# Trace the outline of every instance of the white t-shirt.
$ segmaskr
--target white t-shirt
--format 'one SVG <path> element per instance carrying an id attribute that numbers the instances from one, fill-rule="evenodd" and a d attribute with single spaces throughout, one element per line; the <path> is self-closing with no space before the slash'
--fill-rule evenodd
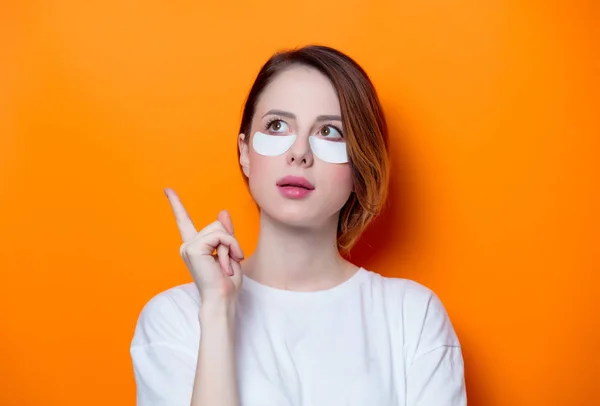
<path id="1" fill-rule="evenodd" d="M 459 342 L 443 305 L 431 290 L 411 280 L 384 277 L 361 267 L 350 279 L 331 289 L 312 292 L 299 292 L 276 289 L 259 283 L 245 276 L 239 296 L 236 318 L 236 355 L 240 402 L 244 406 L 466 406 L 463 359 Z M 175 287 L 158 294 L 147 303 L 140 315 L 130 349 L 137 388 L 137 406 L 190 406 L 200 338 L 198 315 L 200 303 L 198 292 L 193 282 Z"/>

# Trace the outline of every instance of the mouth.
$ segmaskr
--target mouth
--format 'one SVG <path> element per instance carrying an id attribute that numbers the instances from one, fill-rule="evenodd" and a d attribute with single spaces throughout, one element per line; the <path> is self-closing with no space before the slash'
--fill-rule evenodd
<path id="1" fill-rule="evenodd" d="M 310 188 L 302 185 L 294 184 L 280 184 L 279 187 L 284 188 L 298 188 L 306 190 L 313 190 L 313 188 Z"/>
<path id="2" fill-rule="evenodd" d="M 277 186 L 281 188 L 298 188 L 306 190 L 314 190 L 315 188 L 313 184 L 309 182 L 306 178 L 300 177 L 291 176 L 287 176 L 277 181 Z"/>

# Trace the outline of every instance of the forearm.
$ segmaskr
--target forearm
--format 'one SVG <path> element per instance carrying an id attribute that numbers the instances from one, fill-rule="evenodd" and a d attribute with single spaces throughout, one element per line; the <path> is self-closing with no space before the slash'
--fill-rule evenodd
<path id="1" fill-rule="evenodd" d="M 218 304 L 202 306 L 199 315 L 201 330 L 198 359 L 193 392 L 191 406 L 239 406 L 239 402 L 236 371 L 234 338 L 235 334 L 235 307 Z"/>

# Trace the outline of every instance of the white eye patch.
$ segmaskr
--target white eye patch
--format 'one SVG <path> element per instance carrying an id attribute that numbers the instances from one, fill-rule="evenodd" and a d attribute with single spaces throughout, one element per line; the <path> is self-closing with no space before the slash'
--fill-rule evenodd
<path id="1" fill-rule="evenodd" d="M 296 138 L 296 134 L 280 136 L 275 136 L 264 134 L 260 132 L 256 132 L 252 140 L 252 145 L 254 149 L 258 154 L 266 156 L 276 156 L 284 154 L 293 144 Z"/>
<path id="2" fill-rule="evenodd" d="M 339 163 L 347 163 L 348 161 L 346 143 L 342 141 L 331 141 L 314 136 L 310 136 L 309 141 L 313 153 L 320 159 L 326 162 L 338 164 Z"/>
<path id="3" fill-rule="evenodd" d="M 265 156 L 276 156 L 281 155 L 288 151 L 297 138 L 296 134 L 277 136 L 268 135 L 260 132 L 256 132 L 252 140 L 253 149 L 259 154 Z M 331 141 L 314 136 L 309 136 L 309 142 L 313 154 L 323 161 L 330 163 L 348 163 L 346 143 L 339 141 Z"/>

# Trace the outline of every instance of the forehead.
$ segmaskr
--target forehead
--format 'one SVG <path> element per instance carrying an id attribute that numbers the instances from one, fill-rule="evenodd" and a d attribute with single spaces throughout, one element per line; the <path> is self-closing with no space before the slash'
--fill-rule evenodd
<path id="1" fill-rule="evenodd" d="M 295 66 L 280 73 L 266 86 L 261 95 L 256 106 L 256 116 L 260 117 L 266 112 L 272 109 L 284 110 L 296 115 L 298 119 L 308 119 L 325 114 L 340 114 L 339 100 L 335 89 L 327 77 L 314 68 L 303 66 Z"/>

